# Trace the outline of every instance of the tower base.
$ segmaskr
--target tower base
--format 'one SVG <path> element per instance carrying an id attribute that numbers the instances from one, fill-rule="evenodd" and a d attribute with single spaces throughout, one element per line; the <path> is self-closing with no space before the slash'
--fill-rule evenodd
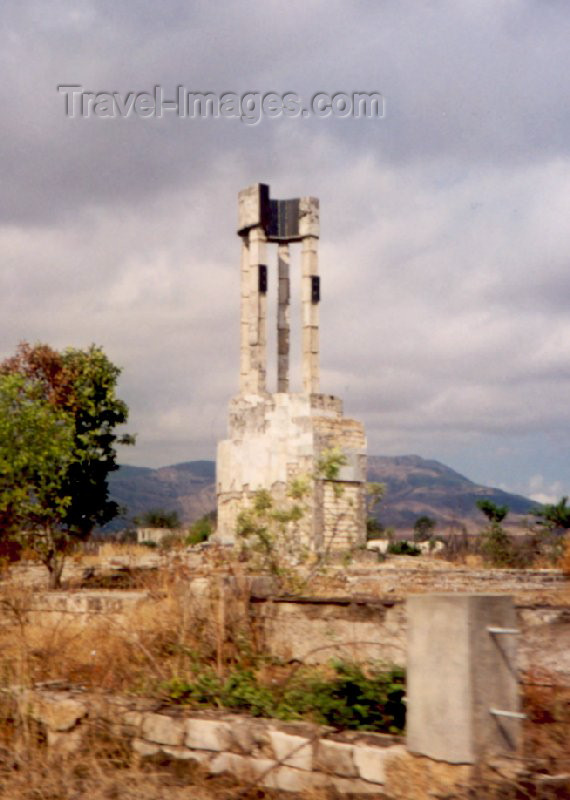
<path id="1" fill-rule="evenodd" d="M 273 394 L 241 394 L 230 401 L 229 438 L 218 443 L 217 459 L 218 540 L 233 543 L 236 539 L 239 513 L 251 508 L 256 491 L 268 490 L 277 505 L 285 499 L 292 480 L 302 479 L 306 482 L 305 507 L 301 518 L 295 524 L 302 545 L 315 552 L 348 550 L 366 544 L 366 441 L 363 424 L 343 416 L 342 401 L 333 395 L 277 393 Z M 332 451 L 341 451 L 343 463 L 334 476 L 323 474 L 322 461 Z"/>

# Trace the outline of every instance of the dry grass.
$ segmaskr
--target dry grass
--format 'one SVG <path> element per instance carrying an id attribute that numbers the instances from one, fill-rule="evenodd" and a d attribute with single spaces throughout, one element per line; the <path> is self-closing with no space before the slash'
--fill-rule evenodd
<path id="1" fill-rule="evenodd" d="M 61 681 L 111 693 L 150 692 L 159 697 L 161 684 L 174 676 L 191 679 L 194 661 L 215 665 L 221 672 L 239 660 L 243 664 L 256 650 L 255 634 L 249 627 L 246 588 L 236 589 L 231 597 L 224 576 L 231 573 L 237 586 L 244 586 L 239 564 L 230 564 L 214 552 L 205 559 L 204 571 L 209 573 L 211 590 L 201 594 L 191 589 L 189 568 L 178 558 L 163 559 L 163 567 L 142 580 L 145 602 L 118 612 L 92 614 L 87 625 L 82 623 L 81 616 L 56 610 L 37 612 L 35 591 L 24 585 L 0 584 L 0 686 L 27 685 L 47 681 Z M 176 762 L 171 771 L 158 764 L 150 772 L 118 755 L 100 749 L 70 761 L 50 761 L 28 741 L 25 751 L 20 742 L 6 741 L 0 747 L 0 800 L 19 798 L 23 800 L 155 800 L 178 800 L 183 798 L 233 800 L 240 795 L 236 785 L 227 779 L 206 777 L 194 766 Z M 532 746 L 536 752 L 553 752 L 555 764 L 560 764 L 568 738 L 567 706 L 559 706 L 563 699 L 543 696 L 542 689 L 531 689 L 526 701 L 533 716 L 557 702 L 551 725 L 533 723 Z M 333 570 L 327 575 L 316 576 L 309 590 L 314 594 L 336 594 L 345 592 L 345 578 L 343 570 Z M 135 544 L 103 547 L 96 564 L 118 556 L 128 556 L 135 567 L 141 551 L 146 558 L 150 551 Z M 570 582 L 563 589 L 533 593 L 533 600 L 548 595 L 552 605 L 570 604 Z M 273 798 L 276 794 L 257 788 L 242 797 Z M 570 545 L 567 541 L 562 567 L 570 576 Z M 432 561 L 420 570 L 438 571 Z M 414 559 L 408 559 L 405 565 L 414 566 Z M 0 740 L 4 732 L 0 721 Z"/>
<path id="2" fill-rule="evenodd" d="M 70 560 L 74 565 L 84 567 L 101 567 L 114 560 L 126 561 L 131 566 L 136 566 L 138 563 L 146 561 L 157 552 L 143 545 L 132 542 L 128 543 L 108 542 L 103 542 L 98 547 L 96 553 L 85 553 L 78 551 L 72 555 Z"/>
<path id="3" fill-rule="evenodd" d="M 561 557 L 559 565 L 563 572 L 566 576 L 570 577 L 570 534 L 566 534 L 565 541 L 564 551 Z"/>
<path id="4" fill-rule="evenodd" d="M 3 585 L 0 594 L 0 675 L 3 687 L 16 684 L 27 686 L 46 681 L 62 681 L 109 693 L 150 692 L 159 699 L 161 683 L 174 676 L 191 678 L 191 664 L 197 659 L 226 669 L 253 645 L 244 619 L 242 597 L 238 589 L 231 596 L 222 576 L 213 581 L 212 591 L 192 595 L 186 570 L 177 564 L 147 578 L 145 602 L 115 614 L 93 614 L 87 625 L 82 623 L 80 616 L 60 611 L 37 611 L 33 590 L 23 585 Z M 210 776 L 193 762 L 169 760 L 164 755 L 142 761 L 120 743 L 106 743 L 97 730 L 81 753 L 72 756 L 50 755 L 27 720 L 20 719 L 7 704 L 8 693 L 0 693 L 0 778 L 0 800 L 160 800 L 247 800 L 283 797 L 281 793 L 255 786 L 244 786 L 227 776 Z"/>
<path id="5" fill-rule="evenodd" d="M 544 670 L 536 670 L 526 675 L 522 686 L 524 711 L 528 715 L 524 727 L 524 756 L 535 764 L 538 770 L 553 773 L 570 772 L 570 687 L 558 685 L 556 676 L 552 676 Z"/>
<path id="6" fill-rule="evenodd" d="M 136 558 L 140 557 L 144 558 L 153 552 L 149 547 L 133 542 L 128 543 L 110 542 L 104 542 L 99 546 L 98 551 L 99 557 L 102 559 L 120 556 L 126 556 Z"/>
<path id="7" fill-rule="evenodd" d="M 222 578 L 209 590 L 205 585 L 201 594 L 191 590 L 185 569 L 171 568 L 149 576 L 143 602 L 112 613 L 75 614 L 65 610 L 36 610 L 34 591 L 24 586 L 5 585 L 0 592 L 0 617 L 5 622 L 0 628 L 0 679 L 3 685 L 15 684 L 24 685 L 54 680 L 78 684 L 111 692 L 156 692 L 159 684 L 174 676 L 186 677 L 196 660 L 223 666 L 236 661 L 244 651 L 252 647 L 245 601 L 238 591 L 231 596 L 220 590 Z M 98 592 L 91 592 L 90 596 L 97 600 Z M 123 604 L 129 596 L 125 592 Z"/>
<path id="8" fill-rule="evenodd" d="M 195 659 L 224 668 L 237 658 L 248 633 L 244 627 L 241 598 L 238 593 L 229 599 L 222 591 L 222 577 L 210 593 L 191 594 L 186 571 L 181 567 L 165 568 L 147 580 L 145 602 L 117 613 L 93 614 L 86 625 L 83 616 L 63 611 L 37 611 L 34 591 L 27 585 L 4 584 L 0 590 L 0 688 L 14 685 L 27 686 L 49 681 L 59 681 L 111 693 L 148 693 L 160 698 L 160 684 L 174 676 L 185 677 Z M 239 786 L 230 778 L 207 776 L 195 765 L 184 762 L 137 764 L 128 753 L 105 750 L 98 738 L 81 754 L 68 761 L 59 757 L 49 758 L 44 748 L 30 736 L 29 722 L 9 717 L 14 712 L 8 707 L 5 692 L 0 703 L 0 800 L 135 800 L 187 800 L 188 796 L 199 800 L 277 797 L 276 793 L 257 788 L 241 795 Z"/>
<path id="9" fill-rule="evenodd" d="M 0 748 L 0 800 L 100 800 L 221 800 L 258 800 L 285 797 L 282 793 L 257 787 L 243 788 L 229 776 L 214 776 L 207 774 L 194 762 L 171 760 L 165 757 L 139 762 L 126 752 L 100 742 L 94 744 L 94 748 L 70 758 L 51 757 L 37 743 L 16 751 L 6 748 Z M 299 795 L 286 794 L 287 800 L 295 800 Z"/>
<path id="10" fill-rule="evenodd" d="M 463 565 L 471 569 L 476 569 L 478 570 L 484 568 L 484 561 L 482 556 L 477 554 L 467 554 L 464 559 Z"/>

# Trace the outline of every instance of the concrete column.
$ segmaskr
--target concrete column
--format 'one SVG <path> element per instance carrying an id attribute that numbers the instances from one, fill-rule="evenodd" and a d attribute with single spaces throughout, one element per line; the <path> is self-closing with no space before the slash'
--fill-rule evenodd
<path id="1" fill-rule="evenodd" d="M 250 392 L 250 357 L 249 334 L 249 293 L 250 289 L 249 250 L 249 245 L 247 237 L 242 237 L 241 258 L 240 301 L 240 391 L 242 394 Z"/>
<path id="2" fill-rule="evenodd" d="M 313 301 L 313 278 L 318 278 L 318 237 L 310 235 L 303 238 L 301 258 L 302 266 L 301 305 L 302 319 L 302 364 L 303 392 L 308 393 L 319 393 L 319 303 Z"/>
<path id="3" fill-rule="evenodd" d="M 288 243 L 283 243 L 278 245 L 278 300 L 277 323 L 277 392 L 289 393 L 290 336 L 290 249 Z"/>
<path id="4" fill-rule="evenodd" d="M 249 354 L 250 362 L 249 366 L 248 391 L 255 394 L 263 394 L 266 390 L 266 312 L 267 298 L 265 292 L 260 291 L 260 268 L 263 264 L 266 269 L 266 238 L 262 227 L 254 227 L 249 230 L 249 295 L 248 302 Z"/>
<path id="5" fill-rule="evenodd" d="M 410 596 L 407 600 L 408 632 L 407 700 L 407 746 L 413 752 L 450 763 L 476 764 L 491 755 L 506 755 L 514 757 L 520 754 L 522 726 L 516 664 L 517 634 L 516 612 L 511 597 L 504 595 L 476 595 L 442 594 Z"/>

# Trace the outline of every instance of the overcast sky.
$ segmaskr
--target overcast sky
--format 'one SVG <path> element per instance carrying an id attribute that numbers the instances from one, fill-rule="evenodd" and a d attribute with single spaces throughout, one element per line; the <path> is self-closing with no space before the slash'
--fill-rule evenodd
<path id="1" fill-rule="evenodd" d="M 204 0 L 49 0 L 3 0 L 0 9 L 0 253 L 0 357 L 11 354 L 21 340 L 46 342 L 57 348 L 99 344 L 122 370 L 120 393 L 131 409 L 129 429 L 139 435 L 136 447 L 119 455 L 122 462 L 152 466 L 215 456 L 215 442 L 226 435 L 227 402 L 238 386 L 239 242 L 236 233 L 238 190 L 259 181 L 271 184 L 272 197 L 319 196 L 321 207 L 321 390 L 342 396 L 347 414 L 365 421 L 371 455 L 417 454 L 438 459 L 478 482 L 553 500 L 570 491 L 570 8 L 568 0 L 287 0 Z M 160 84 L 170 96 L 180 84 L 190 91 L 294 91 L 307 100 L 316 92 L 378 91 L 386 98 L 384 119 L 263 118 L 256 126 L 233 119 L 67 117 L 59 84 L 77 84 L 92 92 L 141 92 Z M 275 289 L 275 261 L 270 262 L 270 291 Z"/>

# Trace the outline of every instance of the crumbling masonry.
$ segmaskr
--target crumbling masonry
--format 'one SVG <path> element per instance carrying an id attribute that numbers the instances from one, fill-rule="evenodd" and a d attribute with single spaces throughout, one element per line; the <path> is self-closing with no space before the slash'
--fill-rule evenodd
<path id="1" fill-rule="evenodd" d="M 318 266 L 319 200 L 311 197 L 282 200 L 271 200 L 268 185 L 255 184 L 239 193 L 239 235 L 241 239 L 241 298 L 240 393 L 229 402 L 229 438 L 219 443 L 217 459 L 218 535 L 222 541 L 234 541 L 238 514 L 250 505 L 254 493 L 261 488 L 270 491 L 277 501 L 283 500 L 293 479 L 302 477 L 308 481 L 307 509 L 297 526 L 303 544 L 316 551 L 327 549 L 344 550 L 363 544 L 366 538 L 366 505 L 365 500 L 366 442 L 363 424 L 343 416 L 342 400 L 319 392 L 319 318 L 320 282 Z M 290 392 L 290 244 L 301 243 L 302 392 Z M 266 343 L 267 291 L 271 284 L 266 255 L 269 243 L 277 244 L 277 391 L 272 393 L 267 390 L 267 350 Z M 318 471 L 321 459 L 334 448 L 342 451 L 344 463 L 332 481 Z"/>

